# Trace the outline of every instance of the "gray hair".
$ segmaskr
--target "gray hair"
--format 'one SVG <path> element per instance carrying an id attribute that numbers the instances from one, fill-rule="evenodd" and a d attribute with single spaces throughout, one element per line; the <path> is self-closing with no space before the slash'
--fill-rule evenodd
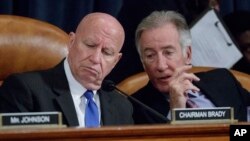
<path id="1" fill-rule="evenodd" d="M 180 40 L 179 42 L 181 47 L 184 54 L 185 55 L 186 48 L 192 44 L 190 31 L 185 19 L 182 15 L 174 11 L 155 11 L 150 14 L 150 15 L 143 19 L 136 29 L 135 38 L 135 39 L 137 50 L 140 56 L 141 56 L 139 40 L 140 40 L 142 32 L 146 30 L 147 30 L 160 27 L 165 25 L 169 23 L 171 23 L 176 26 L 178 32 L 180 36 Z"/>

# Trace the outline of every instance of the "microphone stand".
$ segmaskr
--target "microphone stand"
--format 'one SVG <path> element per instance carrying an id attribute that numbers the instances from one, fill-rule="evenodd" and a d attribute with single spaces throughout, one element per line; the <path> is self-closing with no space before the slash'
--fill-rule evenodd
<path id="1" fill-rule="evenodd" d="M 115 86 L 113 86 L 116 91 L 128 98 L 134 102 L 138 104 L 150 112 L 158 117 L 164 121 L 166 121 L 166 123 L 170 122 L 168 119 L 158 112 L 150 107 L 146 105 L 140 101 L 133 97 L 127 94 L 121 90 L 119 89 Z"/>

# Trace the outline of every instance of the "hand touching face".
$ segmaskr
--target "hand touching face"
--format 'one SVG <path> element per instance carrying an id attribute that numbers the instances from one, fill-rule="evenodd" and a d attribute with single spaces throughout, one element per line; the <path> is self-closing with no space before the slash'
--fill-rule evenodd
<path id="1" fill-rule="evenodd" d="M 191 62 L 191 49 L 189 46 L 185 51 L 181 48 L 180 41 L 180 37 L 178 32 L 176 28 L 173 24 L 169 23 L 160 27 L 147 30 L 143 31 L 141 35 L 140 41 L 140 46 L 141 58 L 144 68 L 148 75 L 154 87 L 158 89 L 161 93 L 169 94 L 171 107 L 185 107 L 186 98 L 185 93 L 187 90 L 191 90 L 198 91 L 199 89 L 192 84 L 192 81 L 197 81 L 200 79 L 191 73 L 186 72 L 192 67 L 189 65 Z"/>
<path id="2" fill-rule="evenodd" d="M 169 83 L 169 92 L 170 104 L 170 108 L 182 108 L 186 107 L 187 93 L 189 91 L 199 91 L 201 90 L 197 87 L 193 85 L 192 81 L 199 81 L 200 79 L 192 73 L 188 73 L 188 70 L 193 66 L 189 65 L 185 65 L 187 66 L 182 66 L 176 69 L 171 77 L 171 79 Z"/>

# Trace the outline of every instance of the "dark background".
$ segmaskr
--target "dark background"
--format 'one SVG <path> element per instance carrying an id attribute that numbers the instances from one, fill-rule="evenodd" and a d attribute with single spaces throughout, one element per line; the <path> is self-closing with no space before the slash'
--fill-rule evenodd
<path id="1" fill-rule="evenodd" d="M 133 74 L 138 72 L 143 71 L 138 55 L 135 48 L 134 37 L 134 33 L 137 25 L 141 20 L 142 18 L 146 16 L 150 13 L 155 10 L 175 10 L 183 14 L 186 18 L 189 24 L 203 11 L 208 7 L 208 0 L 0 0 L 0 14 L 16 15 L 34 18 L 40 20 L 45 21 L 52 24 L 57 26 L 66 32 L 75 31 L 77 24 L 81 21 L 82 17 L 89 13 L 94 12 L 103 12 L 108 13 L 112 15 L 118 19 L 124 27 L 126 35 L 125 43 L 122 50 L 123 56 L 119 63 L 107 78 L 112 80 L 117 83 L 129 76 Z M 219 0 L 220 8 L 220 13 L 222 16 L 238 9 L 249 10 L 250 8 L 250 0 Z"/>

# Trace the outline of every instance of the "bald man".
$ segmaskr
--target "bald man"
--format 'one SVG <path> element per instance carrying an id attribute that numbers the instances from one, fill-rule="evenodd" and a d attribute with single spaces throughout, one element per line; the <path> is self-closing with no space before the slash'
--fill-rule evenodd
<path id="1" fill-rule="evenodd" d="M 111 92 L 106 92 L 101 89 L 101 86 L 104 79 L 112 70 L 120 59 L 122 55 L 120 51 L 123 45 L 125 36 L 124 30 L 120 23 L 113 17 L 104 13 L 91 13 L 83 18 L 77 28 L 75 33 L 71 32 L 69 35 L 68 52 L 68 56 L 59 63 L 58 65 L 51 69 L 43 71 L 30 72 L 19 74 L 14 74 L 7 78 L 0 89 L 0 113 L 21 112 L 35 112 L 58 111 L 62 112 L 63 118 L 63 123 L 68 126 L 75 126 L 86 127 L 85 119 L 86 105 L 87 101 L 82 99 L 83 95 L 87 90 L 93 92 L 93 100 L 98 110 L 98 122 L 99 126 L 112 125 L 118 125 L 133 124 L 132 113 L 133 111 L 132 106 L 126 98 L 113 91 Z"/>

